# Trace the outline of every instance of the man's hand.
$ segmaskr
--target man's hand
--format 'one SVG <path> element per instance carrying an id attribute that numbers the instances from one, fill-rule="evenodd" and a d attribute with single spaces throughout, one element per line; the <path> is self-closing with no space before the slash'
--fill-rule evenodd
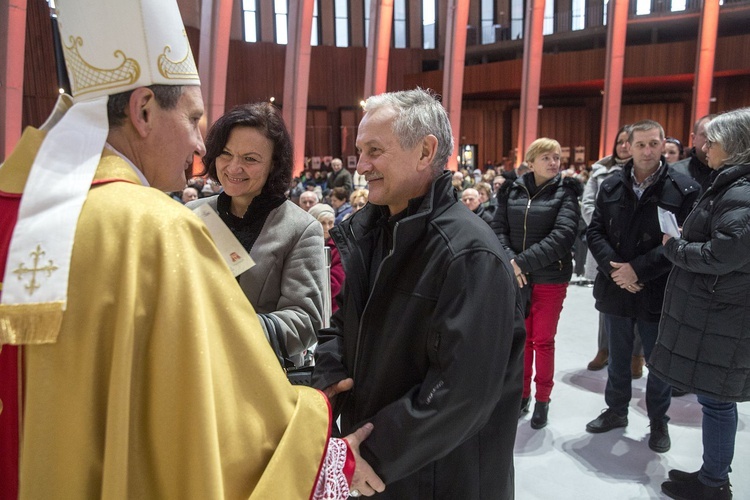
<path id="1" fill-rule="evenodd" d="M 662 243 L 664 245 L 666 245 L 669 240 L 673 237 L 665 233 L 663 236 Z"/>
<path id="2" fill-rule="evenodd" d="M 642 290 L 643 286 L 638 283 L 638 277 L 631 265 L 628 263 L 621 263 L 610 261 L 610 265 L 615 269 L 610 274 L 610 275 L 617 285 L 626 290 L 632 293 L 636 293 Z"/>
<path id="3" fill-rule="evenodd" d="M 337 394 L 351 390 L 353 386 L 353 378 L 347 378 L 329 386 L 323 390 L 323 392 L 329 400 L 329 401 L 333 406 L 334 398 Z"/>
<path id="4" fill-rule="evenodd" d="M 527 278 L 523 272 L 517 264 L 513 258 L 510 262 L 512 265 L 512 267 L 519 286 L 519 288 L 523 288 L 527 283 Z"/>
<path id="5" fill-rule="evenodd" d="M 371 496 L 378 492 L 383 492 L 385 489 L 385 484 L 374 471 L 370 465 L 362 458 L 359 452 L 360 445 L 370 434 L 374 427 L 372 423 L 367 423 L 345 438 L 355 458 L 356 466 L 350 488 L 353 492 L 355 490 L 365 496 Z M 355 497 L 360 495 L 351 495 Z"/>

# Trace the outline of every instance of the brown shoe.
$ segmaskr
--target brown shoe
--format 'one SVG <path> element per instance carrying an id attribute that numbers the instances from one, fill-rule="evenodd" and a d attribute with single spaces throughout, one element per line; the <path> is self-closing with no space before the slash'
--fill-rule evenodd
<path id="1" fill-rule="evenodd" d="M 643 355 L 632 356 L 631 366 L 632 380 L 639 379 L 643 376 L 643 367 L 645 363 L 645 359 Z"/>
<path id="2" fill-rule="evenodd" d="M 604 368 L 608 363 L 608 349 L 603 349 L 598 351 L 595 357 L 592 361 L 588 363 L 587 368 L 590 371 L 598 371 Z"/>

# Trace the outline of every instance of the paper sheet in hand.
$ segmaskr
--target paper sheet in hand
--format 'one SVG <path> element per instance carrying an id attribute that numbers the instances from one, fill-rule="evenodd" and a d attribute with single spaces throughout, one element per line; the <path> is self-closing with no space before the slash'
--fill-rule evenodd
<path id="1" fill-rule="evenodd" d="M 233 273 L 235 277 L 254 266 L 254 262 L 248 253 L 239 241 L 214 210 L 207 204 L 203 204 L 193 210 L 195 214 L 201 218 L 207 227 L 218 249 Z"/>
<path id="2" fill-rule="evenodd" d="M 681 237 L 679 227 L 674 214 L 670 211 L 666 210 L 661 207 L 657 207 L 658 211 L 658 216 L 660 227 L 662 232 L 672 237 L 677 238 Z"/>

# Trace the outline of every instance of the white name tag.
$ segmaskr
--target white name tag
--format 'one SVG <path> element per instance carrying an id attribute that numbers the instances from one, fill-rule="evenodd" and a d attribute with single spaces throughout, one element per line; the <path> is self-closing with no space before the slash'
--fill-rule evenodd
<path id="1" fill-rule="evenodd" d="M 201 218 L 207 227 L 219 251 L 232 271 L 234 276 L 238 276 L 252 267 L 255 263 L 239 241 L 214 210 L 207 204 L 203 204 L 192 211 Z"/>

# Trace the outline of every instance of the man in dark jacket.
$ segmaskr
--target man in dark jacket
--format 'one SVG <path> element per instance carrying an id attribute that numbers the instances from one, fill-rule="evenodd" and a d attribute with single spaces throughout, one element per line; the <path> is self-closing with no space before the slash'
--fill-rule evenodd
<path id="1" fill-rule="evenodd" d="M 333 410 L 341 415 L 342 431 L 372 421 L 374 430 L 360 452 L 387 486 L 377 498 L 442 498 L 509 499 L 514 496 L 513 450 L 522 380 L 523 320 L 509 261 L 488 225 L 458 203 L 449 172 L 443 172 L 454 146 L 446 110 L 429 94 L 419 89 L 369 97 L 356 142 L 361 155 L 357 170 L 366 176 L 370 188 L 368 205 L 331 231 L 341 256 L 347 278 L 331 328 L 321 332 L 313 384 L 335 398 Z M 374 492 L 354 491 L 353 496 Z"/>
<path id="2" fill-rule="evenodd" d="M 343 168 L 342 160 L 338 158 L 334 158 L 331 162 L 331 167 L 332 171 L 328 174 L 327 181 L 327 188 L 331 190 L 337 187 L 342 187 L 346 189 L 347 197 L 352 191 L 353 182 L 351 174 L 347 169 Z"/>
<path id="3" fill-rule="evenodd" d="M 672 168 L 676 171 L 690 177 L 695 180 L 700 184 L 703 191 L 707 189 L 710 184 L 712 169 L 707 165 L 706 152 L 702 149 L 707 140 L 705 129 L 706 124 L 716 115 L 707 115 L 700 118 L 694 125 L 691 135 L 691 140 L 693 147 L 689 152 L 688 157 L 673 164 Z"/>
<path id="4" fill-rule="evenodd" d="M 475 214 L 479 216 L 483 220 L 489 224 L 491 223 L 493 216 L 492 211 L 485 209 L 480 200 L 479 192 L 473 188 L 466 188 L 461 195 L 461 202 Z"/>
<path id="5" fill-rule="evenodd" d="M 606 179 L 599 190 L 594 213 L 587 232 L 588 245 L 599 266 L 594 288 L 597 309 L 604 314 L 604 322 L 609 334 L 608 380 L 604 396 L 608 407 L 598 418 L 587 424 L 586 430 L 595 434 L 628 425 L 627 414 L 632 393 L 631 382 L 631 356 L 636 325 L 641 336 L 646 360 L 650 356 L 658 331 L 658 325 L 667 277 L 671 264 L 664 255 L 661 244 L 662 234 L 658 218 L 658 207 L 672 212 L 681 226 L 700 192 L 700 186 L 693 179 L 673 171 L 662 156 L 664 141 L 663 128 L 657 122 L 645 120 L 632 125 L 628 141 L 632 157 L 622 170 Z M 646 400 L 651 432 L 648 445 L 655 452 L 667 452 L 671 446 L 667 424 L 671 390 L 667 383 L 650 373 L 647 380 Z"/>

